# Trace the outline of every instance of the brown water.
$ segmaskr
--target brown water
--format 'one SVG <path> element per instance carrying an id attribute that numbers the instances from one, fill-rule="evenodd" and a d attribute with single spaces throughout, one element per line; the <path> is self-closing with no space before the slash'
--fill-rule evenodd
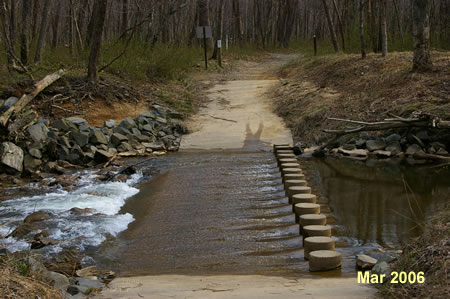
<path id="1" fill-rule="evenodd" d="M 290 205 L 285 197 L 274 155 L 265 148 L 254 147 L 244 151 L 198 152 L 188 152 L 173 154 L 150 165 L 161 170 L 160 174 L 141 186 L 139 194 L 128 200 L 121 212 L 133 214 L 136 220 L 116 240 L 102 245 L 100 257 L 93 255 L 103 263 L 124 275 L 169 274 L 235 274 L 300 275 L 308 272 L 308 265 L 303 258 L 302 240 Z M 338 249 L 343 255 L 343 269 L 326 273 L 331 276 L 354 275 L 354 255 L 362 252 L 374 255 L 377 248 L 398 248 L 411 237 L 417 236 L 420 232 L 415 220 L 423 221 L 448 201 L 450 192 L 449 170 L 438 171 L 384 164 L 373 165 L 347 160 L 328 159 L 301 159 L 308 182 L 319 199 L 322 212 L 328 215 L 328 223 L 332 225 Z M 410 185 L 414 196 L 405 191 L 405 185 Z"/>

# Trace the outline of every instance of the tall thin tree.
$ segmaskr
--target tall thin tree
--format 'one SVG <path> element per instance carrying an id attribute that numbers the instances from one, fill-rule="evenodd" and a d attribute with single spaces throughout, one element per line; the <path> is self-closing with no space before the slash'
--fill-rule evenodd
<path id="1" fill-rule="evenodd" d="M 330 33 L 332 42 L 336 53 L 339 52 L 339 46 L 337 40 L 336 32 L 334 26 L 331 16 L 328 6 L 327 2 L 326 0 L 322 0 L 323 5 L 325 12 L 326 17 Z"/>
<path id="2" fill-rule="evenodd" d="M 102 38 L 106 16 L 106 12 L 107 8 L 108 0 L 96 0 L 96 4 L 92 16 L 94 18 L 93 22 L 92 31 L 90 34 L 91 40 L 90 48 L 91 48 L 89 59 L 88 68 L 88 81 L 91 87 L 96 87 L 98 83 L 98 70 L 97 72 L 100 57 Z"/>
<path id="3" fill-rule="evenodd" d="M 45 43 L 47 32 L 48 19 L 50 12 L 51 0 L 45 0 L 44 6 L 43 9 L 41 22 L 39 36 L 37 45 L 36 50 L 34 62 L 36 63 L 41 61 L 42 51 Z"/>
<path id="4" fill-rule="evenodd" d="M 414 45 L 413 68 L 414 71 L 427 71 L 431 69 L 432 65 L 431 59 L 429 42 L 430 36 L 430 24 L 428 12 L 429 8 L 429 0 L 412 0 L 413 10 L 413 31 Z"/>

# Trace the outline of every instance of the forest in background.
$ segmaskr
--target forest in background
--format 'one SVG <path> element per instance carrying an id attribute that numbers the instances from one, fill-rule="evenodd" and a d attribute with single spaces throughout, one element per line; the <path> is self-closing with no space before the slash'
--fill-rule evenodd
<path id="1" fill-rule="evenodd" d="M 67 68 L 73 72 L 84 72 L 89 64 L 91 80 L 97 80 L 97 71 L 105 71 L 118 75 L 126 75 L 136 79 L 173 78 L 199 63 L 202 56 L 201 43 L 196 37 L 196 26 L 212 26 L 213 37 L 208 44 L 210 48 L 209 57 L 216 58 L 215 40 L 224 40 L 224 49 L 228 39 L 230 55 L 251 55 L 258 51 L 289 48 L 301 53 L 312 54 L 312 37 L 317 36 L 319 54 L 338 52 L 351 53 L 371 51 L 385 55 L 390 51 L 413 51 L 414 11 L 427 11 L 429 40 L 425 41 L 432 49 L 450 50 L 450 2 L 445 0 L 324 0 L 320 1 L 306 0 L 144 0 L 0 0 L 1 40 L 2 44 L 1 63 L 9 66 L 10 75 L 2 71 L 3 84 L 8 84 L 18 79 L 17 73 L 44 74 L 59 68 Z"/>

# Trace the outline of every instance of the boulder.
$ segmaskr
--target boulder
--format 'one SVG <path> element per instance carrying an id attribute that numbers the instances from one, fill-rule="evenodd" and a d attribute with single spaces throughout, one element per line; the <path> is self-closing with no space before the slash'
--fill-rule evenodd
<path id="1" fill-rule="evenodd" d="M 57 164 L 56 162 L 48 162 L 45 166 L 45 170 L 48 172 L 59 174 L 63 174 L 65 173 L 65 169 Z"/>
<path id="2" fill-rule="evenodd" d="M 32 223 L 47 220 L 51 218 L 51 216 L 48 212 L 44 211 L 36 211 L 38 212 L 34 212 L 29 215 L 24 219 L 24 223 Z"/>
<path id="3" fill-rule="evenodd" d="M 137 136 L 143 135 L 142 134 L 140 130 L 136 128 L 133 128 L 131 129 L 132 135 Z"/>
<path id="4" fill-rule="evenodd" d="M 111 129 L 114 128 L 115 124 L 115 120 L 108 120 L 104 122 L 104 127 Z"/>
<path id="5" fill-rule="evenodd" d="M 402 150 L 401 146 L 399 142 L 400 141 L 392 141 L 388 143 L 386 148 L 384 149 L 387 151 L 391 152 L 393 154 L 397 154 L 401 152 Z"/>
<path id="6" fill-rule="evenodd" d="M 351 151 L 356 149 L 356 145 L 354 144 L 345 144 L 342 146 L 342 150 L 343 149 L 347 151 Z"/>
<path id="7" fill-rule="evenodd" d="M 390 276 L 391 271 L 390 267 L 387 262 L 381 261 L 383 262 L 377 262 L 373 267 L 371 271 L 372 274 L 383 275 L 387 278 L 391 277 Z M 386 281 L 385 279 L 384 281 Z"/>
<path id="8" fill-rule="evenodd" d="M 85 119 L 78 117 L 67 117 L 69 118 L 65 118 L 65 120 L 69 121 L 78 126 L 83 125 L 88 125 L 88 123 Z"/>
<path id="9" fill-rule="evenodd" d="M 139 118 L 143 117 L 144 118 L 156 119 L 157 115 L 156 117 L 155 113 L 151 112 L 144 112 L 140 114 L 139 117 Z"/>
<path id="10" fill-rule="evenodd" d="M 84 294 L 88 294 L 89 291 L 96 290 L 98 291 L 102 289 L 105 285 L 101 282 L 98 280 L 96 280 L 84 277 L 77 277 L 75 286 L 77 287 L 80 292 Z"/>
<path id="11" fill-rule="evenodd" d="M 149 148 L 154 151 L 164 150 L 165 149 L 163 144 L 161 142 L 157 141 L 158 142 L 146 143 L 142 143 L 143 146 L 147 148 Z"/>
<path id="12" fill-rule="evenodd" d="M 66 137 L 66 136 L 62 136 L 58 138 L 58 143 L 61 145 L 65 146 L 65 147 L 70 149 L 73 146 L 70 143 L 69 138 Z"/>
<path id="13" fill-rule="evenodd" d="M 151 138 L 149 136 L 143 135 L 138 135 L 134 137 L 136 137 L 136 138 L 140 143 L 145 142 L 151 142 Z"/>
<path id="14" fill-rule="evenodd" d="M 49 130 L 45 124 L 43 123 L 37 123 L 33 125 L 29 127 L 28 127 L 27 131 L 29 134 L 32 140 L 36 143 L 45 143 L 46 139 L 47 139 Z"/>
<path id="15" fill-rule="evenodd" d="M 78 131 L 78 129 L 76 125 L 72 122 L 66 119 L 59 119 L 61 120 L 57 120 L 51 123 L 51 127 L 55 128 L 61 131 L 67 132 L 68 131 Z"/>
<path id="16" fill-rule="evenodd" d="M 15 228 L 14 231 L 9 234 L 6 238 L 12 237 L 20 239 L 21 238 L 22 238 L 33 231 L 37 229 L 37 228 L 34 224 L 30 223 L 24 223 Z"/>
<path id="17" fill-rule="evenodd" d="M 41 159 L 42 158 L 42 154 L 40 150 L 36 148 L 30 148 L 32 149 L 28 149 L 30 150 L 28 151 L 31 156 L 37 159 Z"/>
<path id="18" fill-rule="evenodd" d="M 24 160 L 24 168 L 29 171 L 32 172 L 38 169 L 42 165 L 42 161 L 40 159 L 36 159 L 30 155 L 25 155 Z"/>
<path id="19" fill-rule="evenodd" d="M 421 152 L 422 150 L 422 149 L 419 145 L 415 144 L 413 144 L 409 146 L 408 147 L 406 151 L 406 155 L 413 155 L 418 152 Z"/>
<path id="20" fill-rule="evenodd" d="M 79 126 L 79 130 L 83 132 L 89 133 L 93 128 L 91 126 L 82 124 L 82 125 Z"/>
<path id="21" fill-rule="evenodd" d="M 48 271 L 44 275 L 43 279 L 44 281 L 54 288 L 63 291 L 65 293 L 70 284 L 69 279 L 64 275 L 56 272 Z"/>
<path id="22" fill-rule="evenodd" d="M 121 134 L 125 136 L 133 134 L 131 132 L 131 131 L 123 127 L 119 126 L 115 127 L 114 127 L 112 131 L 114 132 L 112 133 L 117 133 Z"/>
<path id="23" fill-rule="evenodd" d="M 118 146 L 120 143 L 128 141 L 128 138 L 125 136 L 119 133 L 115 133 L 111 135 L 111 142 L 114 146 Z"/>
<path id="24" fill-rule="evenodd" d="M 423 130 L 422 130 L 418 132 L 414 135 L 418 138 L 423 142 L 427 143 L 430 139 L 428 132 L 429 131 Z"/>
<path id="25" fill-rule="evenodd" d="M 104 150 L 103 150 L 100 149 L 95 152 L 94 157 L 95 162 L 100 163 L 105 163 L 109 161 L 114 155 L 114 154 Z"/>
<path id="26" fill-rule="evenodd" d="M 359 254 L 356 258 L 356 263 L 358 268 L 364 270 L 369 270 L 373 268 L 377 262 L 377 260 L 369 256 L 363 254 Z"/>
<path id="27" fill-rule="evenodd" d="M 120 152 L 130 152 L 134 151 L 134 149 L 130 144 L 126 142 L 123 142 L 117 147 L 117 151 Z"/>
<path id="28" fill-rule="evenodd" d="M 399 134 L 393 133 L 395 134 L 392 134 L 385 138 L 386 143 L 388 143 L 388 144 L 392 142 L 399 142 L 401 140 L 401 136 Z"/>
<path id="29" fill-rule="evenodd" d="M 158 117 L 154 120 L 157 120 L 155 121 L 161 125 L 165 125 L 167 124 L 167 120 L 166 119 L 161 117 Z"/>
<path id="30" fill-rule="evenodd" d="M 130 130 L 133 128 L 137 128 L 135 127 L 137 126 L 135 121 L 134 120 L 130 118 L 127 118 L 123 120 L 119 125 L 119 126 L 124 128 Z"/>
<path id="31" fill-rule="evenodd" d="M 58 160 L 67 160 L 69 158 L 69 154 L 70 154 L 69 150 L 66 146 L 62 145 L 58 145 L 56 151 L 56 153 Z"/>
<path id="32" fill-rule="evenodd" d="M 366 141 L 366 140 L 361 138 L 357 140 L 355 144 L 355 146 L 359 149 L 363 149 L 365 147 Z"/>
<path id="33" fill-rule="evenodd" d="M 100 144 L 108 144 L 108 141 L 104 134 L 99 130 L 92 130 L 91 133 L 92 134 L 89 139 L 89 142 L 95 145 Z"/>
<path id="34" fill-rule="evenodd" d="M 14 173 L 21 172 L 23 171 L 23 167 L 24 153 L 22 149 L 14 144 L 10 142 L 3 142 L 0 146 L 0 163 L 5 166 L 7 171 Z"/>
<path id="35" fill-rule="evenodd" d="M 19 99 L 16 97 L 10 97 L 2 104 L 0 108 L 0 112 L 2 113 L 6 111 L 14 105 L 16 104 Z"/>
<path id="36" fill-rule="evenodd" d="M 382 150 L 386 147 L 386 143 L 381 139 L 376 139 L 374 140 L 370 140 L 366 141 L 366 147 L 369 151 Z"/>
<path id="37" fill-rule="evenodd" d="M 47 237 L 42 237 L 42 236 L 34 239 L 31 243 L 31 249 L 38 249 L 51 245 L 55 245 L 59 242 L 58 241 Z"/>
<path id="38" fill-rule="evenodd" d="M 443 144 L 439 142 L 432 142 L 430 145 L 433 147 L 436 152 L 440 150 L 438 149 L 442 149 L 441 148 L 445 150 L 446 150 L 446 146 Z"/>
<path id="39" fill-rule="evenodd" d="M 85 146 L 89 142 L 89 138 L 88 134 L 85 133 L 71 132 L 70 135 L 69 135 L 72 140 L 81 147 Z"/>

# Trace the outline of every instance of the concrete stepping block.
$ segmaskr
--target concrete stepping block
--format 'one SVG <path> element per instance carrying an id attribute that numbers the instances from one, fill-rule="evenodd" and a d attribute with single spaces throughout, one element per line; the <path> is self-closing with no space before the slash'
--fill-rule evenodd
<path id="1" fill-rule="evenodd" d="M 293 168 L 285 168 L 281 169 L 281 172 L 283 175 L 295 173 L 302 173 L 302 169 L 297 167 Z"/>
<path id="2" fill-rule="evenodd" d="M 299 222 L 300 226 L 299 233 L 301 236 L 303 233 L 303 228 L 304 226 L 313 225 L 326 225 L 327 221 L 327 217 L 325 215 L 321 214 L 305 214 L 299 216 Z"/>
<path id="3" fill-rule="evenodd" d="M 278 150 L 292 150 L 292 146 L 291 146 L 288 144 L 274 144 L 273 147 L 274 152 L 276 152 Z"/>
<path id="4" fill-rule="evenodd" d="M 292 158 L 290 159 L 296 158 L 295 154 L 292 153 L 291 155 L 291 153 L 287 154 L 283 153 L 285 154 L 278 154 L 277 157 L 278 161 L 280 159 L 288 158 Z"/>
<path id="5" fill-rule="evenodd" d="M 293 206 L 292 207 L 294 214 L 295 212 L 295 206 L 296 204 L 305 203 L 310 203 L 315 204 L 317 200 L 317 196 L 313 194 L 310 194 L 306 193 L 304 194 L 294 194 L 290 197 L 289 198 L 290 204 L 291 202 Z"/>
<path id="6" fill-rule="evenodd" d="M 286 191 L 289 187 L 296 186 L 305 186 L 307 185 L 307 181 L 305 180 L 285 180 L 284 184 Z"/>
<path id="7" fill-rule="evenodd" d="M 304 174 L 300 173 L 294 173 L 292 174 L 287 174 L 283 176 L 283 182 L 287 180 L 305 180 L 305 178 Z"/>
<path id="8" fill-rule="evenodd" d="M 309 269 L 311 272 L 322 271 L 326 271 L 335 269 L 341 267 L 342 257 L 340 253 L 335 251 L 327 250 L 319 250 L 317 251 L 310 252 L 309 257 Z"/>
<path id="9" fill-rule="evenodd" d="M 300 168 L 300 164 L 298 162 L 295 162 L 291 163 L 283 163 L 280 165 L 280 169 L 289 168 Z"/>
<path id="10" fill-rule="evenodd" d="M 334 251 L 335 249 L 335 240 L 330 237 L 319 236 L 315 236 L 313 237 L 309 237 L 305 238 L 303 243 L 304 249 L 304 256 L 305 260 L 309 260 L 309 254 L 314 251 L 321 250 L 329 250 Z"/>
<path id="11" fill-rule="evenodd" d="M 299 223 L 299 218 L 301 215 L 310 214 L 320 214 L 320 206 L 319 204 L 309 203 L 297 203 L 299 204 L 295 204 L 294 207 L 295 217 L 296 223 Z"/>
<path id="12" fill-rule="evenodd" d="M 296 194 L 310 194 L 311 192 L 311 188 L 307 186 L 291 186 L 293 187 L 288 187 L 286 191 L 286 195 L 288 196 L 289 202 L 289 203 L 293 203 L 292 200 L 292 196 Z"/>
<path id="13" fill-rule="evenodd" d="M 298 163 L 298 160 L 293 158 L 283 158 L 285 159 L 279 159 L 277 162 L 277 164 L 280 168 L 281 166 L 281 164 L 288 163 Z"/>
<path id="14" fill-rule="evenodd" d="M 276 154 L 277 156 L 283 154 L 293 154 L 293 151 L 291 150 L 277 150 Z"/>
<path id="15" fill-rule="evenodd" d="M 303 226 L 302 230 L 304 239 L 305 238 L 309 237 L 320 236 L 331 237 L 331 227 L 327 225 L 306 225 L 308 226 Z"/>

